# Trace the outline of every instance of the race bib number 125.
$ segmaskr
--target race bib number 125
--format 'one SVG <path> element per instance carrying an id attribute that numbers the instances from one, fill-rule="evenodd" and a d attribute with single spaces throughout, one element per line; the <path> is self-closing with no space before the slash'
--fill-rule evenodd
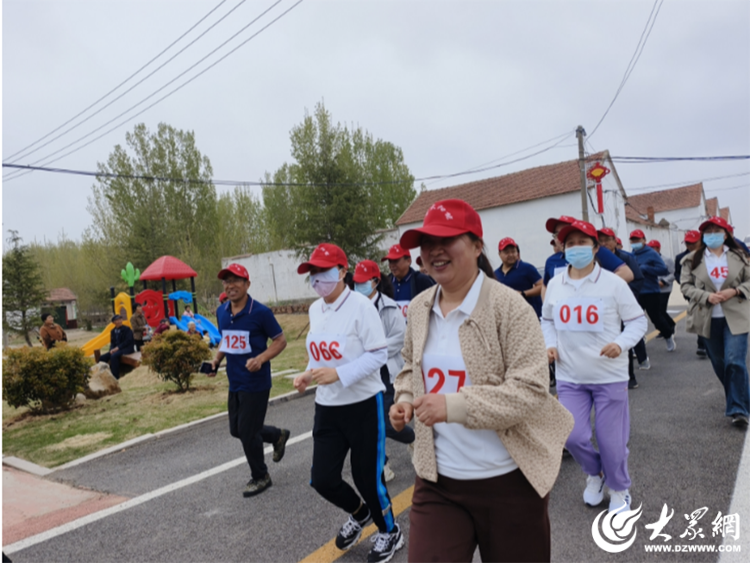
<path id="1" fill-rule="evenodd" d="M 222 333 L 222 338 L 219 350 L 226 354 L 249 354 L 252 350 L 249 340 L 249 331 L 229 330 L 224 330 Z"/>
<path id="2" fill-rule="evenodd" d="M 559 331 L 602 332 L 604 329 L 601 315 L 603 308 L 603 300 L 594 298 L 582 297 L 571 297 L 555 305 L 554 312 L 555 329 Z"/>

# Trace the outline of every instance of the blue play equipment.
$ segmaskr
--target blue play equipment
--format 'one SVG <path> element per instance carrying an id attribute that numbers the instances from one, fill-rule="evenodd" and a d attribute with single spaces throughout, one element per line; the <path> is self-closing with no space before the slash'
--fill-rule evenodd
<path id="1" fill-rule="evenodd" d="M 221 335 L 217 328 L 212 322 L 202 315 L 196 314 L 193 317 L 185 316 L 180 320 L 173 316 L 170 317 L 170 322 L 176 326 L 181 330 L 187 332 L 188 328 L 188 322 L 194 322 L 197 330 L 203 333 L 207 331 L 212 345 L 219 345 L 221 341 Z M 174 301 L 182 301 L 187 304 L 192 304 L 192 294 L 187 291 L 176 291 L 168 295 L 169 300 Z"/>

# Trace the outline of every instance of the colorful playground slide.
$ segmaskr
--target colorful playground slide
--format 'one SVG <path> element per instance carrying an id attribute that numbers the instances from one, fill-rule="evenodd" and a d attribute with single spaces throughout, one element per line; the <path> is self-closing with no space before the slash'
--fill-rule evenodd
<path id="1" fill-rule="evenodd" d="M 84 352 L 85 356 L 94 356 L 94 351 L 109 345 L 111 340 L 110 333 L 115 328 L 113 323 L 109 323 L 105 328 L 104 331 L 89 341 L 81 347 Z M 130 297 L 127 293 L 121 292 L 114 298 L 114 309 L 124 316 L 127 320 L 123 321 L 123 325 L 130 326 L 130 317 L 132 313 Z"/>
<path id="2" fill-rule="evenodd" d="M 221 336 L 215 325 L 205 317 L 196 313 L 192 319 L 183 315 L 182 319 L 180 320 L 173 316 L 170 317 L 170 322 L 176 326 L 181 330 L 186 332 L 188 329 L 188 322 L 193 321 L 196 325 L 196 329 L 201 332 L 206 331 L 208 332 L 210 340 L 213 345 L 218 345 L 221 340 Z"/>

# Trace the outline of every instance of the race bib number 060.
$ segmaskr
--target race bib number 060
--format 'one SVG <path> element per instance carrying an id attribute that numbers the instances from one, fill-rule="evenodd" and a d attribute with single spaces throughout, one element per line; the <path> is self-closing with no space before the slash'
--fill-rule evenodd
<path id="1" fill-rule="evenodd" d="M 603 310 L 603 300 L 599 299 L 582 297 L 571 297 L 555 305 L 554 312 L 555 312 L 554 319 L 556 331 L 602 332 L 604 328 L 601 314 Z"/>
<path id="2" fill-rule="evenodd" d="M 222 333 L 222 338 L 219 350 L 226 354 L 247 354 L 252 351 L 249 340 L 249 331 L 229 330 L 224 330 Z"/>

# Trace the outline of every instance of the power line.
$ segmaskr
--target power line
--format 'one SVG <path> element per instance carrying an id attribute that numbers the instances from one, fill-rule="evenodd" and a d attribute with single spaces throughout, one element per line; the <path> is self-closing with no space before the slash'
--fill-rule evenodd
<path id="1" fill-rule="evenodd" d="M 612 162 L 621 163 L 636 164 L 657 163 L 683 161 L 702 161 L 706 162 L 723 161 L 733 161 L 746 160 L 750 159 L 750 155 L 733 155 L 729 156 L 716 156 L 694 157 L 647 157 L 625 156 L 611 156 Z"/>
<path id="2" fill-rule="evenodd" d="M 588 138 L 594 135 L 612 107 L 625 85 L 636 65 L 641 55 L 652 30 L 664 0 L 655 0 L 654 4 L 638 43 L 624 74 L 621 82 L 612 100 L 604 113 Z"/>
<path id="3" fill-rule="evenodd" d="M 289 8 L 254 34 L 194 76 L 141 111 L 108 130 L 101 135 L 71 151 L 53 160 L 47 160 L 51 157 L 61 152 L 97 132 L 131 111 L 161 91 L 204 61 L 240 34 L 282 1 L 278 0 L 249 23 L 220 45 L 197 62 L 148 96 L 139 102 L 92 131 L 63 147 L 32 163 L 37 164 L 46 159 L 45 165 L 55 162 L 80 150 L 139 116 L 190 83 L 221 62 L 284 16 L 305 0 L 299 0 Z M 17 175 L 3 177 L 4 181 L 12 180 L 31 172 L 24 172 Z"/>
<path id="4" fill-rule="evenodd" d="M 628 192 L 635 191 L 648 190 L 656 188 L 680 186 L 687 186 L 712 181 L 745 176 L 750 175 L 750 172 L 745 172 L 741 173 L 715 177 L 693 180 L 668 183 L 664 184 L 645 186 L 630 188 L 627 190 Z"/>
<path id="5" fill-rule="evenodd" d="M 211 10 L 196 23 L 158 54 L 141 67 L 119 84 L 80 112 L 59 126 L 42 137 L 3 160 L 7 161 L 24 152 L 64 127 L 82 115 L 103 100 L 116 91 L 150 65 L 177 43 L 187 35 L 227 1 L 228 0 L 221 0 L 221 2 Z M 183 52 L 186 49 L 196 41 L 194 41 L 178 52 L 176 56 Z M 94 116 L 93 115 L 88 118 L 75 126 L 77 127 L 87 120 Z M 33 150 L 32 152 L 19 158 L 23 158 L 34 152 Z M 230 13 L 239 6 L 239 4 L 229 12 Z M 163 67 L 165 65 L 161 65 L 157 70 Z M 45 143 L 41 148 L 50 143 Z M 166 64 L 175 57 L 172 57 Z M 55 141 L 58 137 L 49 142 Z M 241 4 L 247 0 L 242 0 Z M 198 39 L 206 34 L 204 33 Z M 136 86 L 142 82 L 143 80 L 136 85 Z M 147 79 L 151 74 L 146 77 Z"/>

